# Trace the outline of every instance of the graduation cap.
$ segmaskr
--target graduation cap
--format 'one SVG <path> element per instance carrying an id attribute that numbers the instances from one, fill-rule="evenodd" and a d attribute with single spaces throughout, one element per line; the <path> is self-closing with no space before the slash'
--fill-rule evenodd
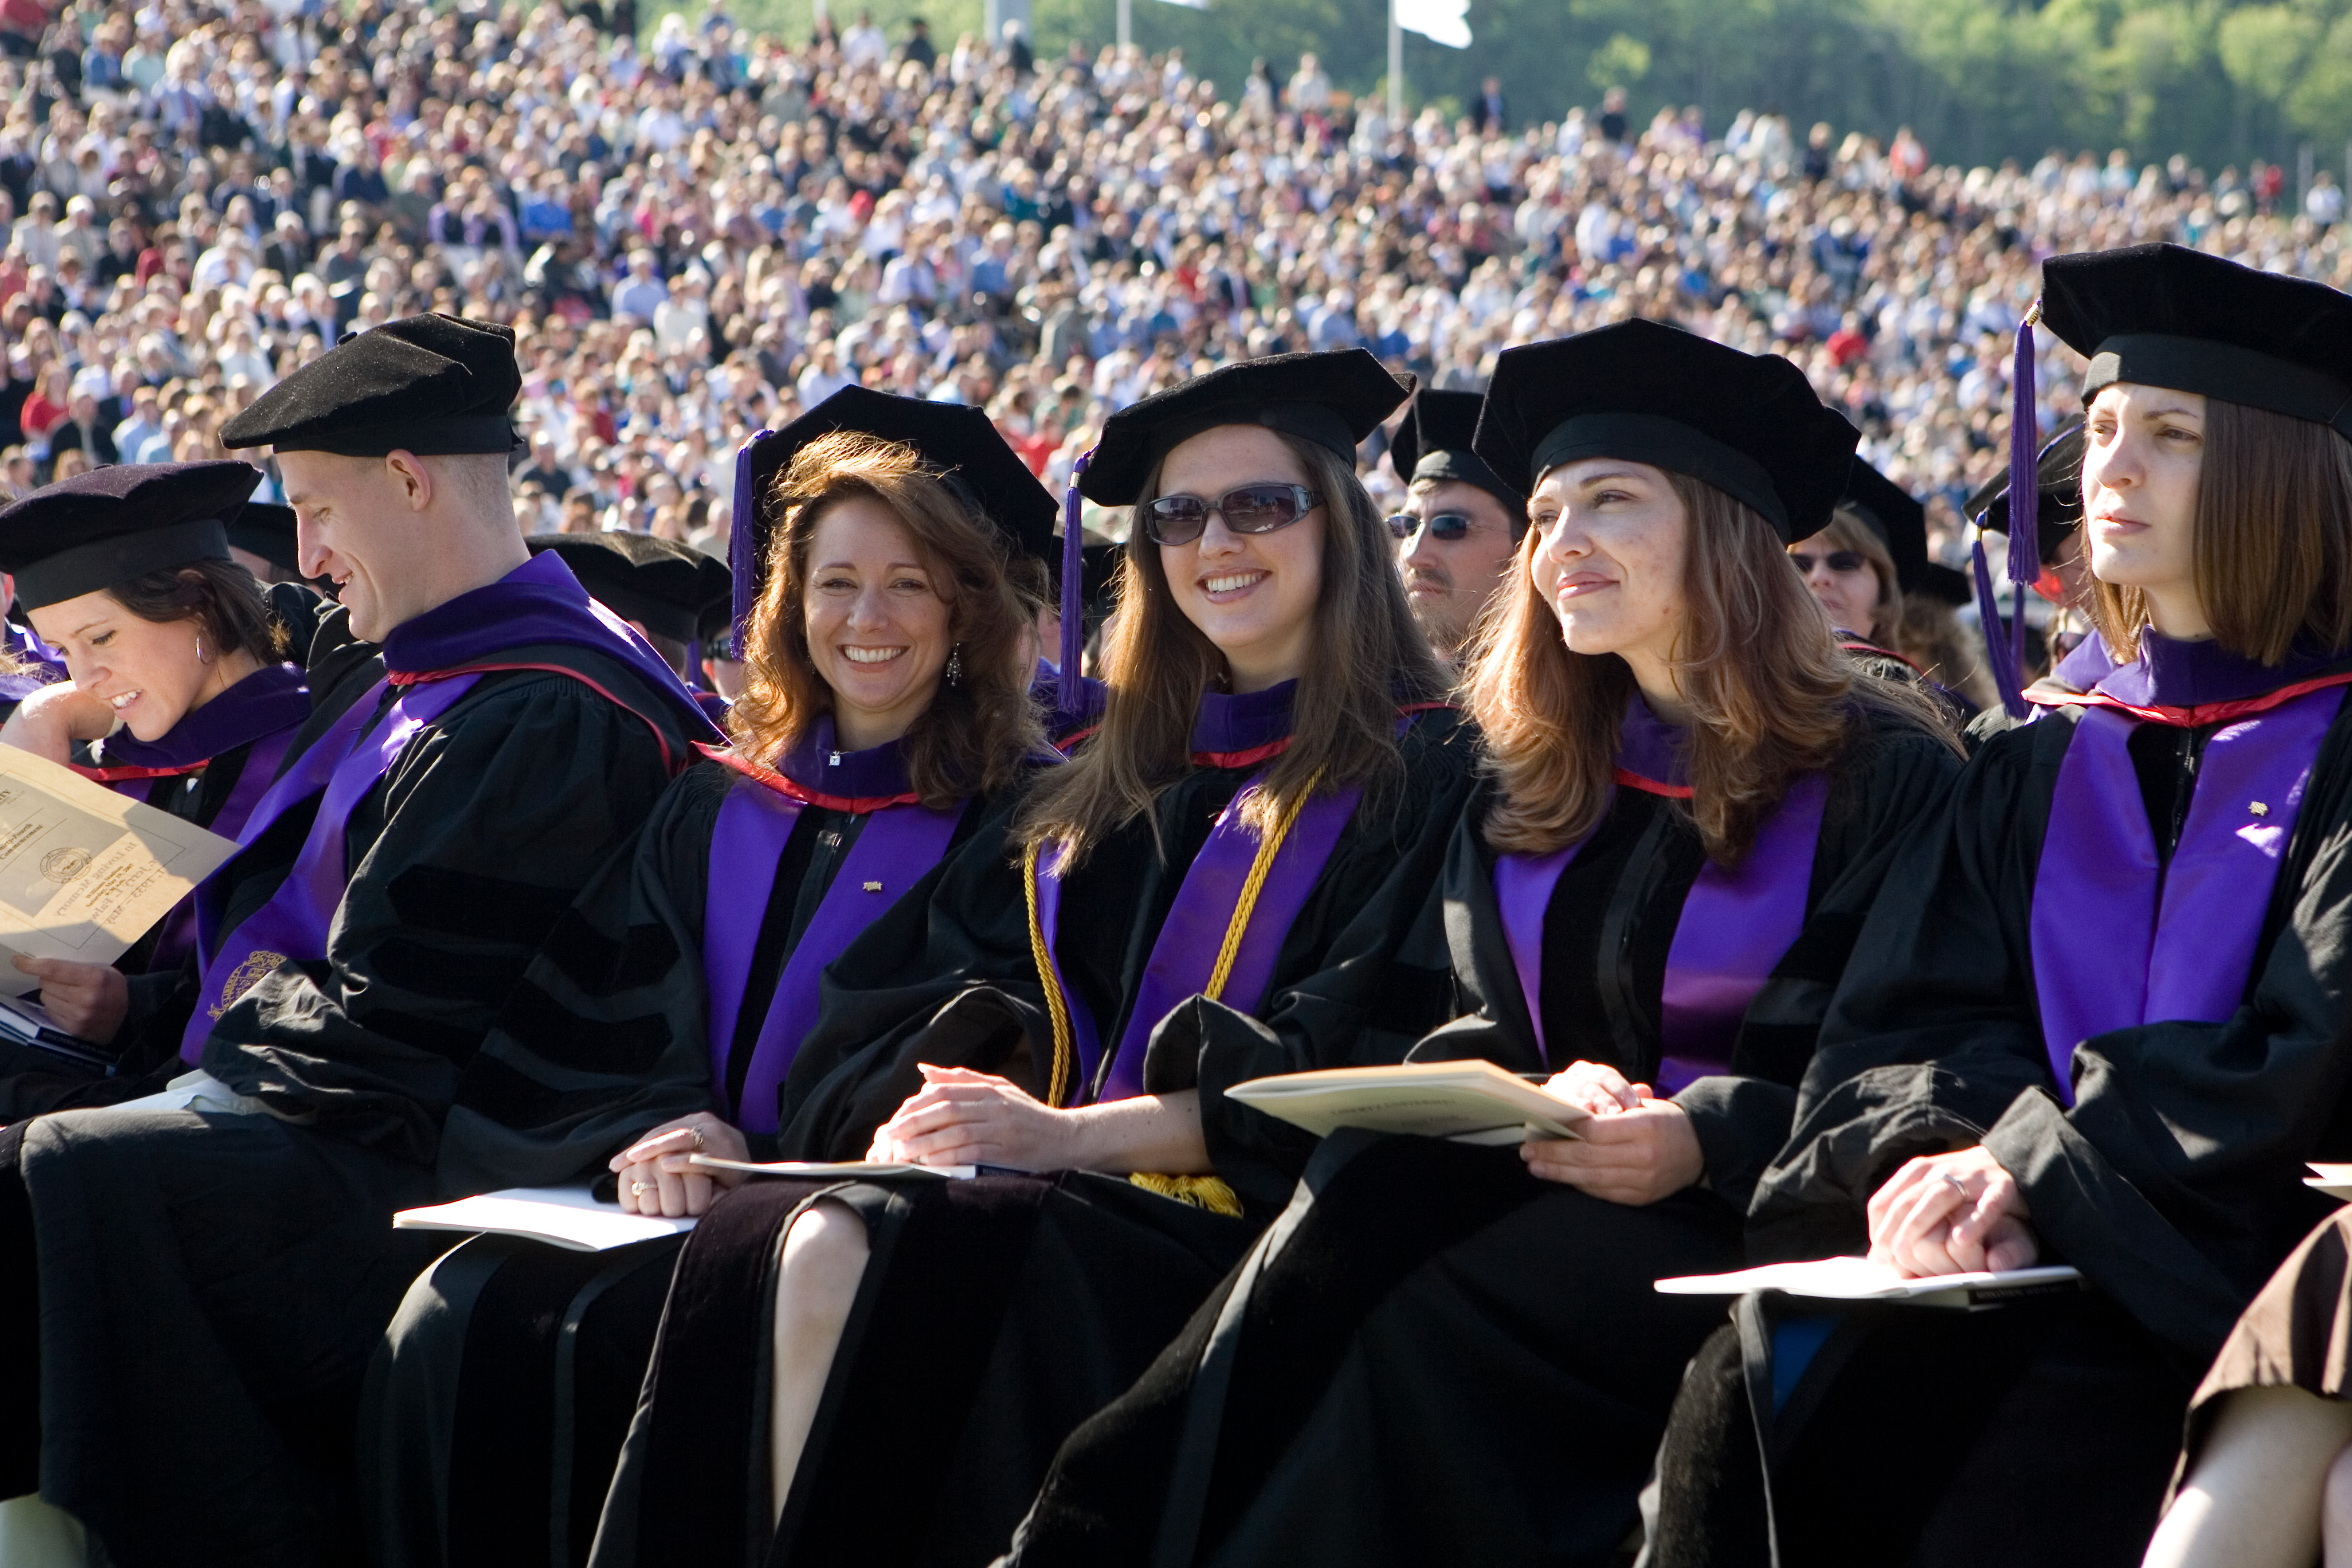
<path id="1" fill-rule="evenodd" d="M 521 387 L 511 328 L 441 314 L 423 314 L 344 337 L 334 349 L 280 380 L 221 428 L 220 438 L 228 448 L 269 446 L 280 451 L 314 450 L 352 457 L 380 457 L 397 448 L 422 455 L 506 454 L 515 440 L 509 415 Z"/>
<path id="2" fill-rule="evenodd" d="M 134 577 L 205 560 L 229 560 L 226 519 L 234 518 L 262 477 L 259 470 L 238 460 L 103 466 L 41 489 L 0 510 L 0 570 L 14 574 L 18 604 L 27 611 L 123 583 Z"/>
<path id="3" fill-rule="evenodd" d="M 849 431 L 910 447 L 974 512 L 995 525 L 1016 552 L 1053 563 L 1055 556 L 1054 498 L 1005 443 L 985 414 L 977 408 L 898 396 L 852 384 L 840 390 L 780 430 L 756 432 L 738 451 L 730 544 L 736 657 L 741 658 L 742 639 L 764 580 L 767 545 L 774 522 L 768 499 L 777 478 L 803 448 L 824 436 Z"/>
<path id="4" fill-rule="evenodd" d="M 1966 604 L 1969 591 L 1964 574 L 1933 561 L 1928 552 L 1925 505 L 1857 455 L 1853 460 L 1842 509 L 1852 512 L 1878 536 L 1894 563 L 1900 591 L 1954 605 Z"/>
<path id="5" fill-rule="evenodd" d="M 2044 263 L 2041 319 L 2061 340 L 2091 360 L 2082 390 L 2085 403 L 2106 384 L 2131 383 L 2199 394 L 2328 426 L 2352 438 L 2352 298 L 2325 284 L 2259 270 L 2173 244 L 2151 244 L 2051 258 Z"/>
<path id="6" fill-rule="evenodd" d="M 1636 318 L 1559 340 L 1505 350 L 1498 357 L 1475 433 L 1475 449 L 1500 476 L 1526 476 L 1531 488 L 1549 468 L 1601 456 L 1643 463 L 1707 482 L 1764 516 L 1784 543 L 1810 536 L 1827 523 L 1843 494 L 1858 433 L 1842 416 L 1822 405 L 1801 370 L 1780 356 L 1749 354 L 1661 323 Z"/>
<path id="7" fill-rule="evenodd" d="M 260 558 L 275 568 L 300 577 L 295 509 L 280 504 L 249 500 L 226 525 L 226 539 L 229 546 Z"/>
<path id="8" fill-rule="evenodd" d="M 1478 394 L 1423 388 L 1414 395 L 1409 410 L 1391 440 L 1390 457 L 1396 476 L 1409 486 L 1422 480 L 1461 482 L 1474 486 L 1496 497 L 1510 518 L 1515 540 L 1527 527 L 1525 493 L 1510 484 L 1471 448 L 1483 399 Z"/>
<path id="9" fill-rule="evenodd" d="M 2062 427 L 2058 435 L 2040 450 L 2036 464 L 2038 500 L 2036 522 L 2040 561 L 2045 565 L 2055 564 L 2066 539 L 2074 533 L 2083 513 L 2080 475 L 2085 440 L 2085 424 L 2079 416 Z M 1965 510 L 1983 529 L 2006 534 L 2010 526 L 2009 475 L 2006 468 L 1968 498 Z"/>
<path id="10" fill-rule="evenodd" d="M 1108 419 L 1076 485 L 1079 494 L 1104 506 L 1130 506 L 1139 500 L 1144 483 L 1170 449 L 1196 435 L 1226 425 L 1255 425 L 1321 446 L 1353 464 L 1357 447 L 1411 394 L 1411 384 L 1400 382 L 1368 350 L 1289 353 L 1230 363 L 1131 404 Z"/>
<path id="11" fill-rule="evenodd" d="M 535 534 L 523 542 L 532 553 L 554 552 L 569 565 L 591 596 L 625 619 L 636 622 L 656 634 L 683 643 L 695 641 L 704 614 L 713 606 L 728 605 L 731 577 L 726 564 L 689 545 L 645 534 L 611 532 Z"/>

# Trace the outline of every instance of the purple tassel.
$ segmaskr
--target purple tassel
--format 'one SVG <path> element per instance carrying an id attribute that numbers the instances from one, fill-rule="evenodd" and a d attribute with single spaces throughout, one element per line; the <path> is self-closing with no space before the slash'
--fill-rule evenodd
<path id="1" fill-rule="evenodd" d="M 731 653 L 736 661 L 742 661 L 751 616 L 756 602 L 759 573 L 756 522 L 757 499 L 752 493 L 754 448 L 774 434 L 763 427 L 748 437 L 740 448 L 736 458 L 734 497 L 730 521 L 729 563 L 731 574 L 732 609 Z"/>
<path id="2" fill-rule="evenodd" d="M 2006 711 L 2013 720 L 2023 720 L 2029 706 L 2023 701 L 2018 664 L 2013 649 L 2000 635 L 2000 614 L 1993 583 L 1980 531 L 1972 543 L 1971 555 L 1975 592 L 1987 653 L 1987 662 Z"/>
<path id="3" fill-rule="evenodd" d="M 685 683 L 688 690 L 698 693 L 703 690 L 703 645 L 698 637 L 688 642 L 687 651 L 687 675 Z"/>
<path id="4" fill-rule="evenodd" d="M 1095 450 L 1091 448 L 1076 459 L 1063 505 L 1064 533 L 1060 605 L 1061 634 L 1058 706 L 1065 712 L 1078 712 L 1083 690 L 1081 669 L 1085 637 L 1080 479 L 1089 465 Z"/>

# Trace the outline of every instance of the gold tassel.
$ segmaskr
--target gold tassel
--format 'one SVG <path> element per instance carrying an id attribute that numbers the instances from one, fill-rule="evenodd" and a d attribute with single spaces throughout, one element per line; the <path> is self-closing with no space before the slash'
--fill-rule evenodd
<path id="1" fill-rule="evenodd" d="M 1227 1184 L 1216 1176 L 1178 1175 L 1152 1173 L 1134 1173 L 1128 1177 L 1132 1184 L 1164 1197 L 1230 1217 L 1242 1217 L 1243 1210 L 1240 1201 Z"/>

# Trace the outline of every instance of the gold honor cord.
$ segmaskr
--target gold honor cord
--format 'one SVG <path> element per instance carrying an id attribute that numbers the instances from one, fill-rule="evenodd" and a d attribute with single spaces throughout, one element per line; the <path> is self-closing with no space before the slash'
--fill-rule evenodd
<path id="1" fill-rule="evenodd" d="M 1042 841 L 1030 843 L 1024 854 L 1024 871 L 1029 936 L 1033 959 L 1047 1004 L 1053 1037 L 1053 1054 L 1045 1103 L 1052 1108 L 1064 1108 L 1069 1097 L 1065 1088 L 1066 1077 L 1070 1072 L 1074 1034 L 1067 1004 L 1059 984 L 1044 931 L 1039 905 L 1038 877 Z"/>
<path id="2" fill-rule="evenodd" d="M 1038 879 L 1042 843 L 1032 843 L 1024 854 L 1024 888 L 1032 955 L 1046 1000 L 1053 1033 L 1053 1058 L 1047 1100 L 1049 1107 L 1064 1108 L 1073 1096 L 1074 1035 L 1070 1012 L 1047 945 L 1039 906 Z M 1203 995 L 1212 1000 L 1221 999 L 1257 901 L 1274 861 L 1305 803 L 1319 784 L 1318 773 L 1287 807 L 1259 843 L 1229 922 Z M 1136 1172 L 1129 1176 L 1131 1184 L 1166 1197 L 1237 1218 L 1244 1209 L 1229 1185 L 1218 1177 Z"/>

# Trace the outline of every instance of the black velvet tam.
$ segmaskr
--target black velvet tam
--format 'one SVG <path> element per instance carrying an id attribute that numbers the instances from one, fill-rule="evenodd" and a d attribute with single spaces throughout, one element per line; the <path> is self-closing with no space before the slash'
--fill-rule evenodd
<path id="1" fill-rule="evenodd" d="M 2352 298 L 2325 284 L 2260 270 L 2168 243 L 2052 258 L 2043 266 L 2042 321 L 2063 342 L 2091 360 L 2082 393 L 2086 402 L 2106 384 L 2125 382 L 2200 394 L 2330 426 L 2352 438 Z"/>
<path id="2" fill-rule="evenodd" d="M 1785 542 L 1810 536 L 1825 525 L 1844 491 L 1858 433 L 1843 416 L 1822 404 L 1801 370 L 1776 354 L 1750 355 L 1664 324 L 1635 319 L 1561 339 L 1506 350 L 1498 358 L 1475 437 L 1475 451 L 1499 474 L 1536 484 L 1550 468 L 1591 458 L 1611 458 L 1682 473 L 1714 486 L 1762 515 Z"/>
<path id="3" fill-rule="evenodd" d="M 263 475 L 244 462 L 226 460 L 188 463 L 105 466 L 43 488 L 0 510 L 0 569 L 15 575 L 17 603 L 28 610 L 106 588 L 144 574 L 208 559 L 229 559 L 225 520 L 235 517 Z"/>
<path id="4" fill-rule="evenodd" d="M 279 451 L 315 450 L 352 457 L 380 457 L 399 448 L 423 456 L 508 453 L 515 440 L 509 416 L 521 385 L 511 328 L 446 315 L 425 313 L 344 338 L 332 351 L 283 378 L 221 429 L 222 443 L 231 448 L 269 446 Z"/>
<path id="5" fill-rule="evenodd" d="M 758 543 L 763 555 L 772 509 L 768 503 L 777 478 L 803 448 L 824 436 L 847 431 L 909 446 L 971 506 L 1004 533 L 1017 553 L 1054 563 L 1059 556 L 1055 531 L 1059 511 L 1053 496 L 1009 447 L 982 411 L 971 407 L 894 395 L 855 385 L 840 390 L 780 430 L 754 437 L 749 451 L 750 494 L 759 499 Z"/>
<path id="6" fill-rule="evenodd" d="M 296 513 L 293 508 L 278 503 L 248 502 L 227 525 L 226 534 L 229 546 L 259 557 L 279 570 L 299 574 Z"/>
<path id="7" fill-rule="evenodd" d="M 591 596 L 625 619 L 637 622 L 654 633 L 683 642 L 695 640 L 706 613 L 723 612 L 730 600 L 731 576 L 725 563 L 683 543 L 635 532 L 607 532 L 534 535 L 524 542 L 533 554 L 552 551 L 565 561 Z"/>
<path id="8" fill-rule="evenodd" d="M 2037 460 L 2039 557 L 2045 565 L 2054 563 L 2066 538 L 2075 531 L 2083 512 L 2080 479 L 2085 440 L 2084 421 L 2078 417 L 2061 428 L 2057 436 L 2043 447 Z M 2006 534 L 2009 525 L 2008 472 L 2005 468 L 1967 500 L 1965 511 L 1985 529 Z"/>
<path id="9" fill-rule="evenodd" d="M 1525 492 L 1507 482 L 1471 448 L 1483 400 L 1478 394 L 1423 388 L 1416 395 L 1391 445 L 1391 461 L 1397 477 L 1409 485 L 1422 479 L 1466 483 L 1487 491 L 1501 503 L 1513 521 L 1515 533 L 1525 529 Z"/>
<path id="10" fill-rule="evenodd" d="M 1078 487 L 1087 498 L 1105 506 L 1134 505 L 1145 483 L 1171 448 L 1197 434 L 1225 425 L 1255 425 L 1319 445 L 1353 463 L 1357 447 L 1412 394 L 1411 384 L 1399 381 L 1369 351 L 1356 350 L 1290 353 L 1230 363 L 1135 403 L 1108 418 Z"/>

